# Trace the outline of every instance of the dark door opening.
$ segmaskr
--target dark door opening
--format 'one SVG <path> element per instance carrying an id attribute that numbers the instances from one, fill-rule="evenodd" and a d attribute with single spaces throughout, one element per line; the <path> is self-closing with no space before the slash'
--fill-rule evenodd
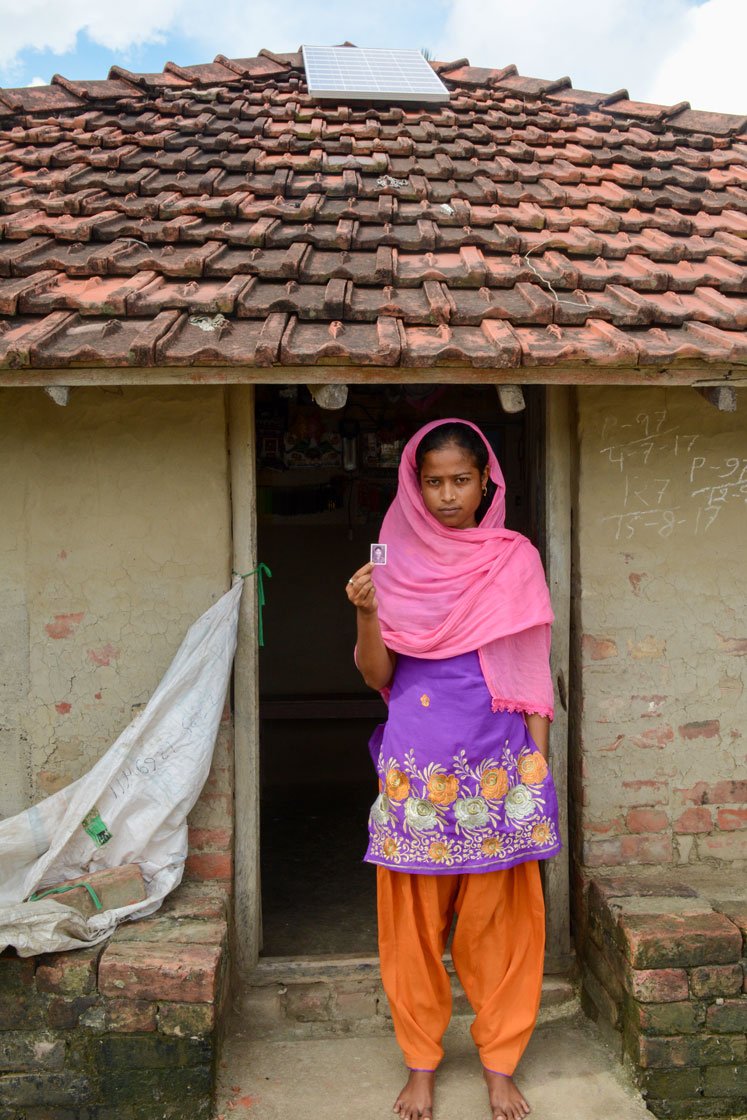
<path id="1" fill-rule="evenodd" d="M 477 422 L 493 444 L 506 480 L 506 525 L 529 536 L 543 553 L 542 387 L 525 386 L 526 410 L 513 414 L 503 413 L 494 386 L 352 385 L 344 410 L 320 410 L 304 386 L 265 386 L 257 390 L 258 556 L 273 571 L 264 614 L 265 646 L 260 652 L 261 866 L 262 870 L 263 956 L 372 955 L 376 952 L 375 867 L 364 863 L 368 811 L 378 789 L 366 744 L 376 725 L 387 718 L 384 702 L 364 685 L 354 665 L 355 617 L 343 590 L 348 576 L 365 563 L 395 489 L 399 451 L 411 434 L 431 419 L 459 416 Z"/>

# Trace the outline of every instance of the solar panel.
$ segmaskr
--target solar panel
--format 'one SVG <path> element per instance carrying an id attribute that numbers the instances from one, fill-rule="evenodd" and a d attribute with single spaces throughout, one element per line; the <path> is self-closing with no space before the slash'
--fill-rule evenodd
<path id="1" fill-rule="evenodd" d="M 303 45 L 302 50 L 309 94 L 313 97 L 339 99 L 342 94 L 352 99 L 445 102 L 449 101 L 449 92 L 421 53 L 414 49 L 375 49 L 343 47 L 311 46 Z"/>

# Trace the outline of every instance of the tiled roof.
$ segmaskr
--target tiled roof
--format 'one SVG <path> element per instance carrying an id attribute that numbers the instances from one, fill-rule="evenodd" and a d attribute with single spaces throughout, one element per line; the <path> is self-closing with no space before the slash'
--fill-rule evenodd
<path id="1" fill-rule="evenodd" d="M 315 103 L 307 96 L 300 54 L 261 55 L 139 75 L 114 67 L 106 81 L 72 81 L 58 75 L 48 86 L 0 90 L 0 365 L 13 368 L 311 365 L 533 367 L 593 366 L 636 368 L 728 366 L 747 362 L 747 118 L 630 101 L 625 90 L 611 95 L 572 89 L 569 80 L 545 81 L 458 62 L 434 65 L 453 94 L 445 107 Z"/>

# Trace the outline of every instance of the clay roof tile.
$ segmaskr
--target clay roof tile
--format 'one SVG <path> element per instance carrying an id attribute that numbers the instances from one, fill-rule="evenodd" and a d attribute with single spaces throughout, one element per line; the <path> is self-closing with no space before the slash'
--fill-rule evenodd
<path id="1" fill-rule="evenodd" d="M 632 101 L 624 89 L 608 94 L 573 89 L 568 78 L 547 80 L 520 75 L 515 68 L 472 67 L 466 58 L 432 64 L 452 92 L 448 106 L 315 102 L 307 94 L 300 52 L 258 54 L 139 75 L 116 65 L 104 81 L 73 81 L 57 75 L 50 86 L 0 90 L 0 358 L 6 365 L 249 365 L 306 364 L 528 366 L 745 362 L 747 317 L 747 117 Z"/>

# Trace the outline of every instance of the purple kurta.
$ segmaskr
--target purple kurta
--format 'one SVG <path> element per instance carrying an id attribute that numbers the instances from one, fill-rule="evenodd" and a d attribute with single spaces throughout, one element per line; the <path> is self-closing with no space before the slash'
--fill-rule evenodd
<path id="1" fill-rule="evenodd" d="M 490 694 L 482 674 L 477 651 L 457 656 L 432 661 L 398 654 L 389 703 L 388 720 L 374 731 L 369 747 L 379 777 L 380 793 L 370 811 L 366 861 L 404 872 L 443 874 L 490 871 L 557 854 L 563 848 L 559 837 L 557 799 L 552 777 L 520 712 L 492 712 Z"/>

